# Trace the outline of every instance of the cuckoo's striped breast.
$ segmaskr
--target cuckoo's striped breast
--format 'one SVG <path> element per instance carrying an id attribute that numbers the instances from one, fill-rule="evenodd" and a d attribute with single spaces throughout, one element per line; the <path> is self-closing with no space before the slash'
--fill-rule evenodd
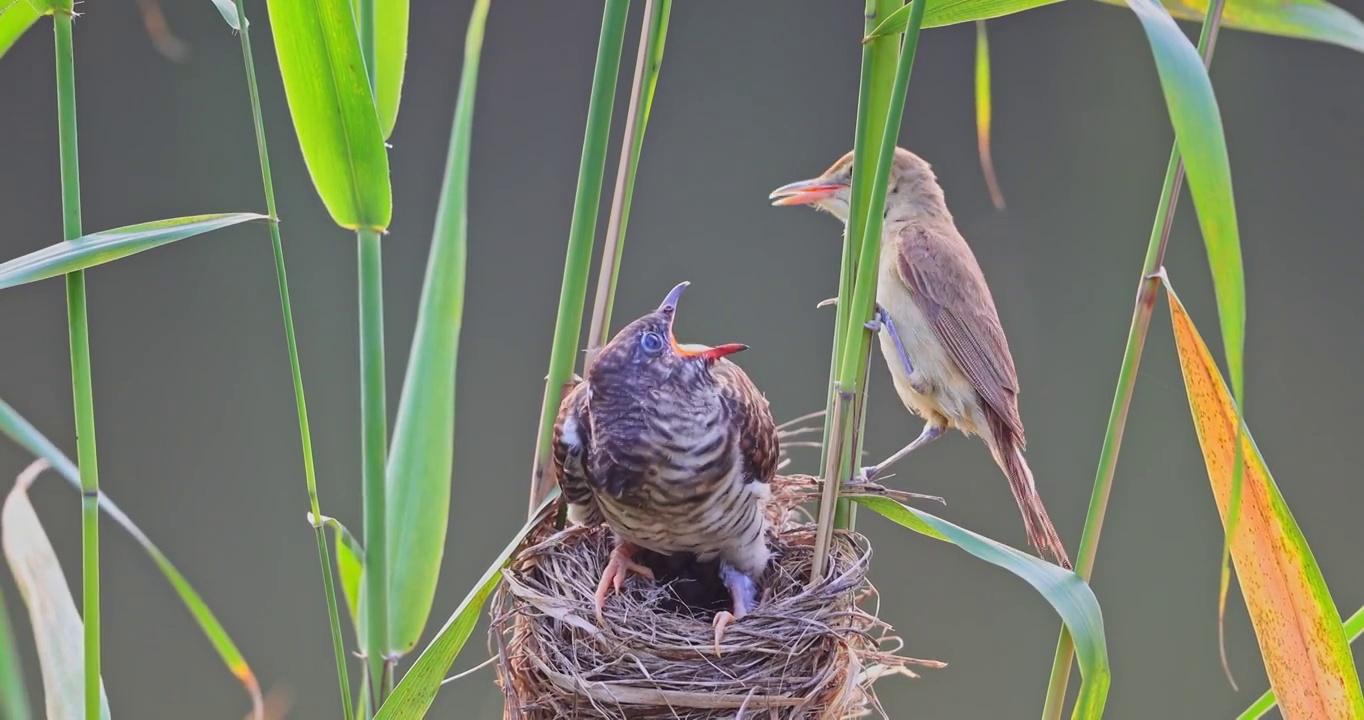
<path id="1" fill-rule="evenodd" d="M 762 539 L 763 519 L 759 503 L 767 487 L 765 483 L 752 482 L 744 478 L 736 428 L 729 413 L 721 402 L 683 403 L 661 395 L 649 412 L 635 416 L 639 421 L 627 442 L 613 443 L 609 461 L 640 469 L 640 480 L 624 490 L 619 497 L 609 492 L 598 493 L 598 502 L 606 519 L 623 537 L 639 545 L 662 553 L 693 552 L 707 558 L 715 555 L 730 556 Z"/>

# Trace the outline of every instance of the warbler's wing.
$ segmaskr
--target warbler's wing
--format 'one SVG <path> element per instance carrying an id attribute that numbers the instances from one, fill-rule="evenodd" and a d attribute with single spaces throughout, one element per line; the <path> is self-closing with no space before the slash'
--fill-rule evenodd
<path id="1" fill-rule="evenodd" d="M 988 405 L 1021 440 L 1023 436 L 1023 426 L 1018 410 L 1018 379 L 1002 326 L 985 278 L 965 240 L 951 228 L 933 228 L 934 236 L 928 236 L 929 229 L 911 224 L 903 229 L 897 243 L 897 270 L 915 303 L 928 319 L 950 355 Z"/>

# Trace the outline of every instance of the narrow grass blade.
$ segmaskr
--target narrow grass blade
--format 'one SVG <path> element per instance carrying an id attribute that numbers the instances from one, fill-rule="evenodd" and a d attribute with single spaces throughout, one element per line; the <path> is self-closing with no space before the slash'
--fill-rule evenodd
<path id="1" fill-rule="evenodd" d="M 1238 720 L 1256 720 L 1277 706 L 1277 699 L 1272 689 L 1264 693 L 1260 698 L 1238 717 Z M 1351 643 L 1358 639 L 1364 632 L 1364 607 L 1360 607 L 1344 624 L 1344 629 Z"/>
<path id="2" fill-rule="evenodd" d="M 629 6 L 628 0 L 605 0 L 602 25 L 595 65 L 572 217 L 550 359 L 537 434 L 528 513 L 533 513 L 553 480 L 547 470 L 553 422 L 576 364 L 594 239 L 602 189 L 608 141 Z"/>
<path id="3" fill-rule="evenodd" d="M 14 627 L 9 616 L 4 593 L 0 591 L 0 720 L 30 720 L 31 712 L 19 654 L 15 640 Z"/>
<path id="4" fill-rule="evenodd" d="M 391 220 L 392 202 L 388 160 L 375 103 L 366 74 L 350 0 L 268 0 L 269 19 L 291 116 L 305 162 L 318 194 L 337 225 L 349 229 L 385 230 Z"/>
<path id="5" fill-rule="evenodd" d="M 4 554 L 27 609 L 37 648 L 44 689 L 46 717 L 53 720 L 75 720 L 85 717 L 84 652 L 83 623 L 73 600 L 59 561 L 27 494 L 29 487 L 47 463 L 38 459 L 21 474 L 5 501 L 0 516 Z M 107 720 L 111 716 L 102 678 L 99 684 L 100 719 Z"/>
<path id="6" fill-rule="evenodd" d="M 504 567 L 532 529 L 545 520 L 550 509 L 559 495 L 559 489 L 554 486 L 527 522 L 514 536 L 467 595 L 384 703 L 374 720 L 416 720 L 423 717 L 433 701 L 449 669 L 477 623 L 482 608 L 494 590 Z"/>
<path id="7" fill-rule="evenodd" d="M 129 534 L 143 548 L 170 583 L 228 669 L 245 686 L 258 718 L 263 710 L 263 702 L 259 684 L 250 667 L 225 630 L 200 596 L 164 554 L 116 504 L 106 493 L 101 492 L 98 501 L 99 509 Z M 74 488 L 80 490 L 80 478 L 77 466 L 25 419 L 6 403 L 0 400 L 0 431 L 29 452 L 44 460 Z"/>
<path id="8" fill-rule="evenodd" d="M 978 150 L 983 173 L 995 209 L 1002 210 L 1006 207 L 994 168 L 991 146 L 992 105 L 991 90 L 991 71 L 988 38 L 985 21 L 976 21 L 977 47 L 975 70 L 975 92 Z"/>
<path id="9" fill-rule="evenodd" d="M 1091 588 L 1076 574 L 1033 556 L 955 525 L 928 513 L 881 496 L 851 495 L 851 499 L 902 526 L 924 535 L 955 545 L 978 558 L 1009 571 L 1029 584 L 1051 604 L 1076 639 L 1079 662 L 1084 681 L 1074 718 L 1101 718 L 1111 677 L 1101 608 Z"/>
<path id="10" fill-rule="evenodd" d="M 242 25 L 236 6 L 235 0 L 211 0 L 227 24 L 235 31 L 241 31 Z M 245 25 L 249 29 L 249 20 Z"/>
<path id="11" fill-rule="evenodd" d="M 1224 26 L 1239 30 L 1333 44 L 1364 53 L 1364 22 L 1337 6 L 1323 0 L 1235 0 L 1226 4 Z M 1061 0 L 941 0 L 925 11 L 924 28 L 938 27 L 1005 16 L 1055 3 Z M 1176 19 L 1201 21 L 1208 10 L 1210 0 L 1161 0 L 1161 4 Z M 907 25 L 909 10 L 907 6 L 880 23 L 863 41 L 903 32 Z M 1107 4 L 1121 6 L 1128 5 L 1127 0 L 1099 0 Z"/>
<path id="12" fill-rule="evenodd" d="M 0 58 L 4 55 L 30 27 L 34 25 L 40 17 L 51 12 L 51 4 L 43 0 L 0 0 L 4 4 L 0 8 Z"/>
<path id="13" fill-rule="evenodd" d="M 1141 272 L 1116 388 L 1106 427 L 1083 532 L 1076 555 L 1075 571 L 1087 581 L 1092 575 L 1116 471 L 1117 462 L 1143 351 L 1159 289 L 1156 273 L 1163 265 L 1184 176 L 1184 166 L 1177 142 L 1171 151 Z M 1067 629 L 1062 627 L 1051 670 L 1042 720 L 1059 720 L 1063 711 L 1074 651 L 1074 645 Z M 1203 22 L 1197 47 L 1205 67 L 1209 67 L 1213 57 L 1225 2 L 1217 0 Z M 1219 601 L 1219 634 L 1222 629 L 1220 613 L 1225 606 L 1225 585 Z M 1224 666 L 1230 674 L 1223 650 Z"/>
<path id="14" fill-rule="evenodd" d="M 1258 33 L 1333 44 L 1359 52 L 1364 52 L 1364 23 L 1344 9 L 1323 0 L 1232 0 L 1226 4 L 1223 22 L 1226 27 Z M 1162 0 L 1162 4 L 1173 17 L 1180 20 L 1201 21 L 1211 5 L 1209 0 Z M 1108 4 L 1121 6 L 1126 4 L 1124 0 L 1099 0 Z"/>
<path id="15" fill-rule="evenodd" d="M 374 95 L 383 139 L 388 139 L 393 132 L 399 108 L 408 46 L 409 0 L 375 0 L 375 82 Z"/>
<path id="16" fill-rule="evenodd" d="M 321 504 L 317 487 L 315 464 L 301 364 L 294 324 L 283 244 L 278 220 L 268 224 L 278 289 L 287 354 L 292 379 L 305 483 L 311 516 L 322 517 Z M 247 21 L 245 0 L 235 0 L 233 7 L 242 24 L 242 29 L 238 32 L 254 129 L 264 197 L 268 214 L 274 219 L 278 216 L 271 168 L 251 39 L 250 25 Z M 344 720 L 352 720 L 350 683 L 346 665 L 346 653 L 341 628 L 340 614 L 331 567 L 332 563 L 324 529 L 314 526 L 313 531 L 323 583 L 324 595 Z"/>
<path id="17" fill-rule="evenodd" d="M 1219 109 L 1206 68 L 1195 47 L 1156 0 L 1126 0 L 1141 22 L 1151 46 L 1203 236 L 1212 273 L 1224 348 L 1233 394 L 1239 405 L 1244 403 L 1243 358 L 1245 325 L 1245 284 L 1229 162 Z"/>
<path id="18" fill-rule="evenodd" d="M 55 244 L 0 264 L 0 290 L 93 267 L 166 244 L 248 221 L 268 219 L 264 216 L 252 213 L 230 213 L 224 214 L 192 216 L 151 222 L 99 232 Z"/>
<path id="19" fill-rule="evenodd" d="M 334 518 L 323 516 L 322 523 L 332 529 L 334 542 L 336 549 L 336 569 L 341 581 L 342 592 L 353 626 L 356 630 L 360 647 L 364 645 L 364 639 L 359 637 L 360 625 L 359 621 L 363 568 L 364 548 L 345 526 Z M 308 513 L 308 523 L 313 523 L 312 514 Z"/>
<path id="20" fill-rule="evenodd" d="M 599 348 L 609 340 L 610 322 L 623 254 L 623 246 L 644 137 L 660 71 L 671 7 L 671 0 L 646 0 L 634 77 L 625 122 L 625 130 L 610 211 L 588 335 L 588 346 L 584 366 L 591 366 Z"/>
<path id="21" fill-rule="evenodd" d="M 1304 536 L 1277 487 L 1210 352 L 1167 279 L 1163 277 L 1186 392 L 1219 514 L 1227 525 L 1234 467 L 1239 458 L 1244 478 L 1239 520 L 1231 538 L 1231 555 L 1271 685 L 1287 718 L 1331 718 L 1364 717 L 1364 696 L 1339 614 Z"/>
<path id="22" fill-rule="evenodd" d="M 477 78 L 489 1 L 475 2 L 466 34 L 463 68 L 453 118 L 441 198 L 438 208 L 414 337 L 398 410 L 387 474 L 389 552 L 391 568 L 391 649 L 405 654 L 417 645 L 430 613 L 444 551 L 451 493 L 456 392 L 455 377 L 465 291 L 470 154 Z"/>
<path id="23" fill-rule="evenodd" d="M 923 27 L 925 29 L 1000 17 L 1055 3 L 1061 0 L 939 0 L 924 10 Z M 864 43 L 880 38 L 903 33 L 908 25 L 909 17 L 913 6 L 912 2 L 884 18 L 863 40 Z"/>

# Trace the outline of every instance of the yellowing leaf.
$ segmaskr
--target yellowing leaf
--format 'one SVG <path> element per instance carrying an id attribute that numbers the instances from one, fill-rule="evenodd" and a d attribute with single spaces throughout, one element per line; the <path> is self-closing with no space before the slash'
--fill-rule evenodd
<path id="1" fill-rule="evenodd" d="M 84 646 L 83 625 L 55 552 L 27 495 L 28 488 L 48 463 L 38 459 L 21 474 L 5 501 L 0 517 L 4 553 L 28 612 L 38 653 L 45 698 L 45 716 L 51 720 L 81 720 L 85 719 L 84 680 Z M 101 719 L 106 720 L 111 716 L 102 680 L 100 684 Z"/>
<path id="2" fill-rule="evenodd" d="M 1178 355 L 1193 418 L 1218 511 L 1225 525 L 1231 493 L 1239 424 L 1243 481 L 1239 517 L 1231 542 L 1231 556 L 1261 652 L 1268 677 L 1285 719 L 1364 718 L 1364 697 L 1341 619 L 1310 549 L 1243 421 L 1209 350 L 1170 285 L 1165 279 Z"/>

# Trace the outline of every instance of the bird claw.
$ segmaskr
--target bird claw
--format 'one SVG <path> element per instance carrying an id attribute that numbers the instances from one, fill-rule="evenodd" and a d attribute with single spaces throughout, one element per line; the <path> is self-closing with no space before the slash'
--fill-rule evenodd
<path id="1" fill-rule="evenodd" d="M 722 653 L 721 648 L 722 641 L 725 631 L 730 624 L 736 620 L 734 614 L 728 611 L 720 611 L 715 616 L 713 621 L 714 633 L 714 648 L 716 657 L 720 657 Z"/>
<path id="2" fill-rule="evenodd" d="M 834 297 L 823 300 L 816 305 L 816 309 L 817 309 L 832 305 L 838 305 L 838 297 Z"/>
<path id="3" fill-rule="evenodd" d="M 632 556 L 636 547 L 627 543 L 617 547 L 612 551 L 609 561 L 604 569 L 594 597 L 596 616 L 601 625 L 605 625 L 604 612 L 605 601 L 613 588 L 616 593 L 622 592 L 626 577 L 632 572 L 652 582 L 656 579 L 653 572 L 650 568 L 634 561 Z"/>
<path id="4" fill-rule="evenodd" d="M 883 468 L 879 465 L 863 466 L 858 470 L 849 481 L 848 484 L 852 486 L 863 486 L 868 485 L 879 476 Z"/>

